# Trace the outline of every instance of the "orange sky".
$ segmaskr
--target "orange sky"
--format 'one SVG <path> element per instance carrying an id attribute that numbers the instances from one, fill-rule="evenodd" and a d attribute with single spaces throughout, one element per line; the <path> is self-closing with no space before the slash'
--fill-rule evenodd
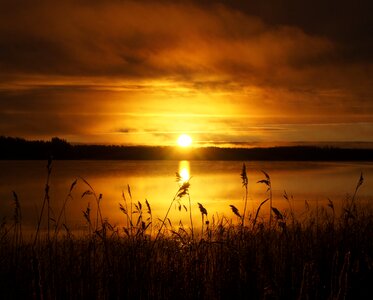
<path id="1" fill-rule="evenodd" d="M 303 2 L 303 6 L 289 0 L 286 9 L 273 0 L 266 6 L 245 1 L 193 1 L 65 1 L 59 4 L 52 1 L 11 1 L 5 0 L 0 14 L 0 135 L 25 137 L 31 139 L 47 139 L 58 136 L 72 142 L 165 145 L 173 144 L 180 132 L 190 133 L 197 145 L 238 145 L 313 142 L 373 142 L 373 101 L 372 52 L 370 1 L 363 1 L 351 8 L 350 2 L 339 1 L 337 8 L 321 1 Z"/>

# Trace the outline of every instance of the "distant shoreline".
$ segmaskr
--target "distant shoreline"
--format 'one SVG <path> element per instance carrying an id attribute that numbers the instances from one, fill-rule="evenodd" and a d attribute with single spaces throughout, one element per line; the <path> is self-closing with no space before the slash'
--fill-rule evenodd
<path id="1" fill-rule="evenodd" d="M 373 149 L 367 149 L 307 146 L 283 146 L 263 148 L 230 148 L 208 147 L 182 149 L 178 147 L 164 146 L 126 146 L 104 145 L 73 145 L 64 140 L 58 138 L 54 138 L 50 141 L 29 141 L 24 139 L 11 137 L 0 137 L 0 160 L 45 160 L 51 157 L 56 160 L 194 160 L 257 161 L 373 161 Z"/>

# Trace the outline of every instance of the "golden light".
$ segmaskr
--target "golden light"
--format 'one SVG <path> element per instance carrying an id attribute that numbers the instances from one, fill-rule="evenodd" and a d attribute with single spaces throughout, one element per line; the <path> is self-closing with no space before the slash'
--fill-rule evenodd
<path id="1" fill-rule="evenodd" d="M 187 147 L 191 145 L 192 143 L 192 139 L 189 135 L 185 134 L 183 134 L 179 136 L 177 140 L 177 144 L 182 147 Z"/>
<path id="2" fill-rule="evenodd" d="M 189 161 L 180 161 L 179 164 L 179 168 L 180 182 L 181 184 L 185 182 L 189 181 L 190 177 L 190 166 Z"/>

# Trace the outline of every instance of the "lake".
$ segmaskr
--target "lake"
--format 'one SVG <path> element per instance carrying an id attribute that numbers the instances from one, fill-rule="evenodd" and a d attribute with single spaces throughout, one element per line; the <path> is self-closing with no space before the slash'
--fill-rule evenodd
<path id="1" fill-rule="evenodd" d="M 237 221 L 229 206 L 234 204 L 242 213 L 245 193 L 240 176 L 243 162 L 234 161 L 59 161 L 53 161 L 50 182 L 50 194 L 51 217 L 56 219 L 73 182 L 78 179 L 67 202 L 65 219 L 70 229 L 78 230 L 87 228 L 83 213 L 90 205 L 92 218 L 96 218 L 96 201 L 93 195 L 81 196 L 89 188 L 82 178 L 92 186 L 97 196 L 102 193 L 101 206 L 103 217 L 108 219 L 110 223 L 120 226 L 126 224 L 126 218 L 119 209 L 119 204 L 125 205 L 122 192 L 129 208 L 130 198 L 128 190 L 129 185 L 133 203 L 141 202 L 146 217 L 145 198 L 150 204 L 154 220 L 164 217 L 169 206 L 179 187 L 175 174 L 177 172 L 185 179 L 190 178 L 190 198 L 195 226 L 201 225 L 201 217 L 197 203 L 201 203 L 207 209 L 209 220 L 224 217 Z M 252 214 L 263 200 L 267 198 L 266 186 L 257 182 L 264 178 L 263 170 L 270 175 L 273 193 L 273 206 L 281 210 L 289 209 L 289 203 L 283 198 L 284 190 L 289 195 L 291 207 L 300 215 L 305 211 L 307 202 L 310 207 L 327 207 L 328 199 L 332 200 L 337 208 L 354 191 L 362 171 L 364 178 L 364 183 L 358 193 L 358 201 L 365 203 L 373 199 L 373 162 L 255 162 L 246 162 L 248 181 L 248 202 L 247 211 Z M 14 212 L 13 190 L 17 193 L 22 209 L 23 227 L 35 228 L 44 198 L 44 190 L 47 176 L 46 161 L 0 161 L 0 218 L 6 217 L 10 223 Z M 183 208 L 179 212 L 179 205 L 175 204 L 171 209 L 169 215 L 173 225 L 178 226 L 180 219 L 183 224 L 189 226 L 189 213 Z M 260 217 L 265 218 L 269 215 L 269 206 L 267 202 L 262 208 Z M 181 206 L 189 207 L 188 196 L 180 201 Z"/>

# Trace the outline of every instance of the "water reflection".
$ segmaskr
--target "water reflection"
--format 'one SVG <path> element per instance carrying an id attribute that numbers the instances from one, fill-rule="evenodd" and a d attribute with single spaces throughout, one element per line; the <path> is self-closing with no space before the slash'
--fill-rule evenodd
<path id="1" fill-rule="evenodd" d="M 184 160 L 179 162 L 179 169 L 178 174 L 179 172 L 180 178 L 179 183 L 181 184 L 187 181 L 189 181 L 190 177 L 190 165 L 189 161 Z"/>
<path id="2" fill-rule="evenodd" d="M 243 191 L 240 175 L 243 162 L 213 161 L 54 161 L 49 191 L 51 208 L 59 214 L 72 182 L 78 177 L 78 182 L 71 192 L 71 197 L 65 206 L 67 222 L 70 230 L 86 224 L 82 213 L 90 204 L 92 216 L 97 216 L 96 201 L 92 195 L 81 196 L 87 191 L 87 185 L 79 177 L 83 178 L 93 187 L 97 194 L 104 194 L 100 206 L 102 215 L 119 228 L 126 225 L 126 218 L 119 209 L 119 204 L 124 205 L 121 195 L 124 190 L 127 201 L 145 204 L 145 198 L 149 201 L 154 220 L 164 217 L 179 185 L 192 177 L 190 196 L 192 209 L 187 211 L 176 208 L 170 211 L 169 218 L 176 227 L 180 220 L 184 224 L 190 224 L 190 211 L 193 217 L 194 226 L 200 226 L 201 214 L 197 203 L 201 203 L 208 210 L 209 218 L 214 215 L 217 219 L 223 216 L 235 220 L 229 205 L 234 205 L 241 213 L 244 208 Z M 346 192 L 351 195 L 354 191 L 361 172 L 363 172 L 365 181 L 358 193 L 357 200 L 364 204 L 373 199 L 373 163 L 361 162 L 320 163 L 316 162 L 250 162 L 246 163 L 249 182 L 249 200 L 247 204 L 247 214 L 255 215 L 259 205 L 266 197 L 266 188 L 261 184 L 255 184 L 264 177 L 260 170 L 265 170 L 271 177 L 273 193 L 273 206 L 282 211 L 289 209 L 289 204 L 283 197 L 284 189 L 290 197 L 292 209 L 301 216 L 305 210 L 305 199 L 312 209 L 317 205 L 328 209 L 328 199 L 333 200 L 336 211 L 341 211 L 338 207 L 346 198 Z M 42 208 L 46 175 L 45 161 L 0 161 L 0 220 L 4 217 L 11 219 L 14 213 L 12 191 L 16 192 L 21 203 L 23 228 L 30 225 L 34 229 Z M 269 215 L 269 204 L 265 203 L 258 217 L 265 218 Z M 182 205 L 188 206 L 188 196 L 180 200 Z M 180 173 L 180 181 L 175 183 L 175 172 Z M 131 188 L 131 197 L 127 194 L 128 184 Z"/>

